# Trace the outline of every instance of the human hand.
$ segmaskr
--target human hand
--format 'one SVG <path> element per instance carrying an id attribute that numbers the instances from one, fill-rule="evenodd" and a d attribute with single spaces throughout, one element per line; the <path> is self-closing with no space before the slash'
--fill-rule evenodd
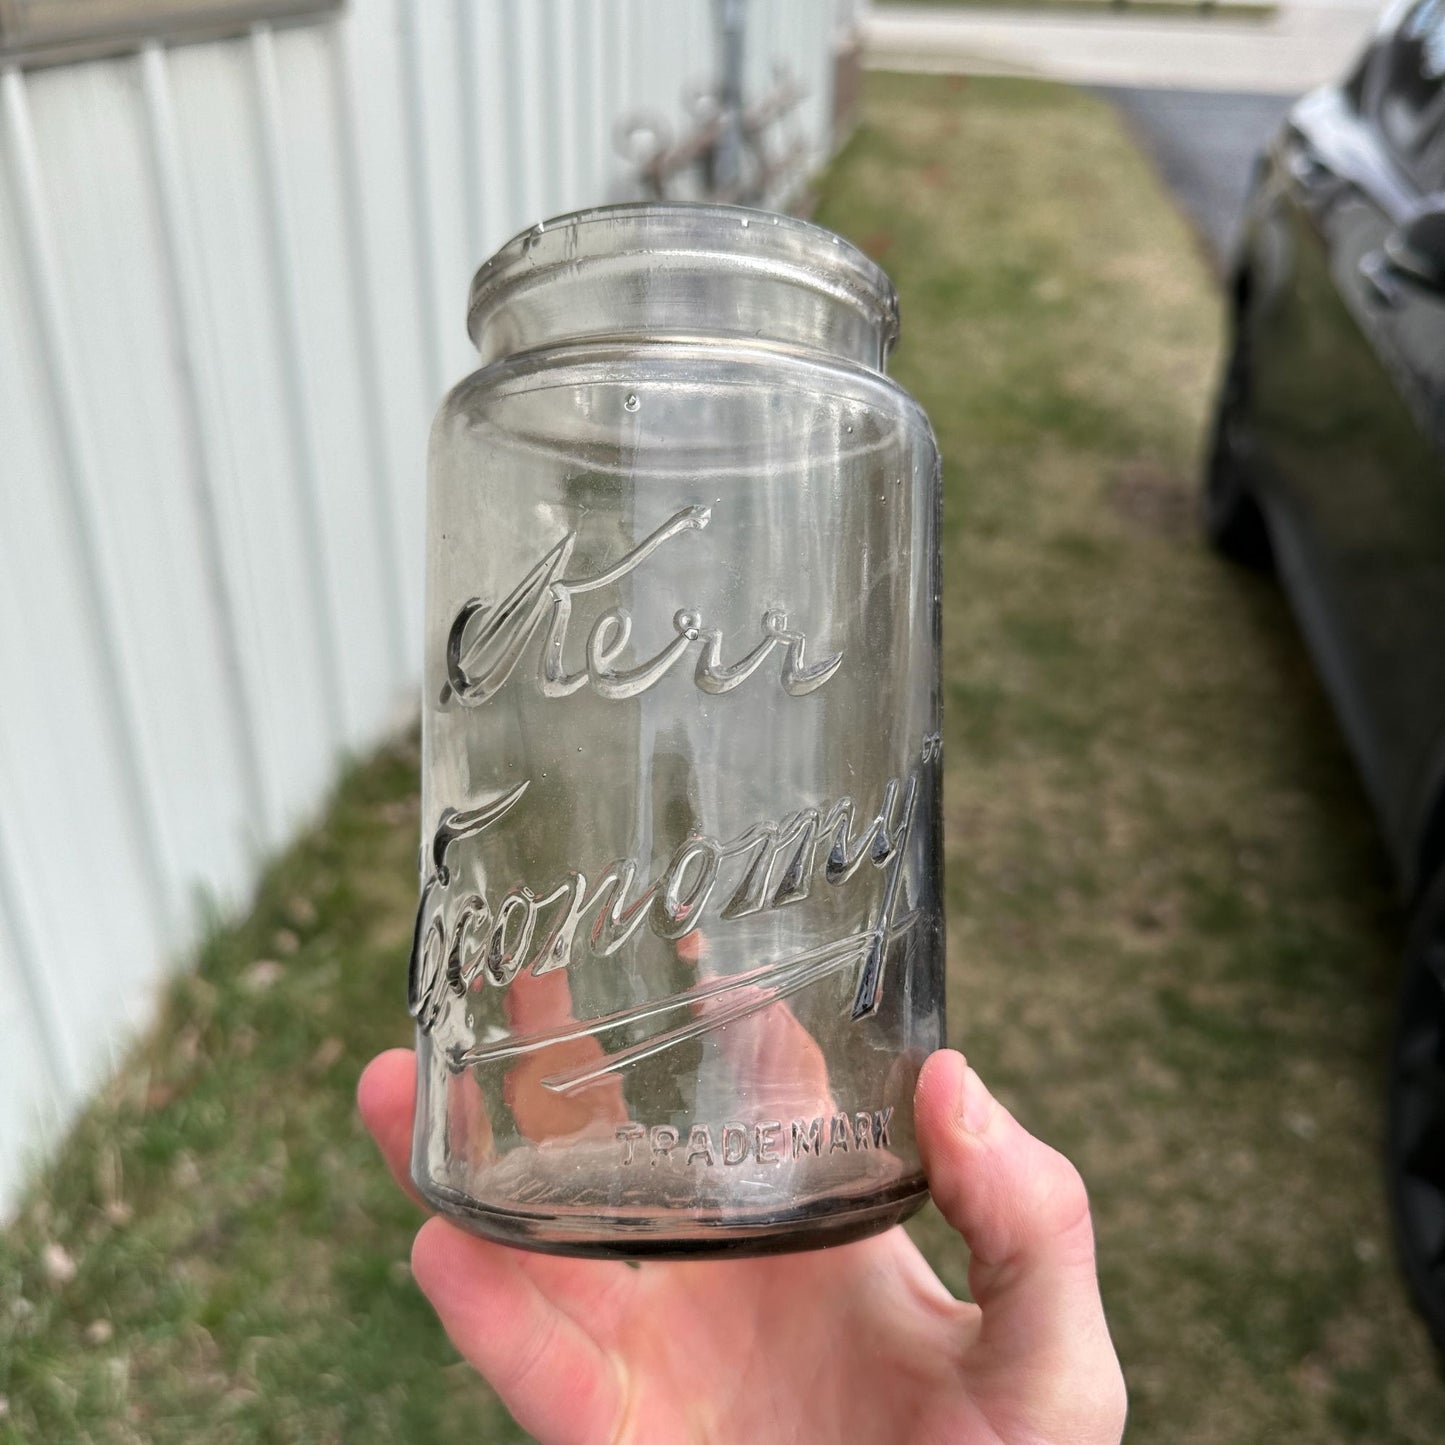
<path id="1" fill-rule="evenodd" d="M 971 1304 L 953 1299 L 901 1228 L 830 1250 L 730 1261 L 624 1263 L 556 1257 L 516 1250 L 475 1238 L 438 1217 L 425 1222 L 413 1243 L 412 1270 L 460 1353 L 489 1380 L 522 1426 L 547 1443 L 745 1441 L 953 1442 L 957 1445 L 1117 1445 L 1125 1417 L 1124 1383 L 1105 1322 L 1095 1273 L 1093 1235 L 1084 1185 L 1070 1162 L 1027 1133 L 990 1095 L 959 1053 L 944 1050 L 925 1062 L 914 1096 L 918 1137 L 934 1201 L 970 1249 Z M 413 1053 L 396 1049 L 375 1059 L 359 1081 L 359 1109 L 398 1180 L 406 1189 L 416 1077 Z"/>

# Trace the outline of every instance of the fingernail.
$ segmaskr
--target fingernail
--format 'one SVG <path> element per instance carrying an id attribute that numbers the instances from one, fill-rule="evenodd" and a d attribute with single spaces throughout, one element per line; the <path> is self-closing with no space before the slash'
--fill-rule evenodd
<path id="1" fill-rule="evenodd" d="M 979 1076 L 970 1066 L 966 1071 L 963 1087 L 960 1113 L 963 1126 L 969 1133 L 980 1134 L 986 1131 L 994 1110 L 995 1102 Z"/>

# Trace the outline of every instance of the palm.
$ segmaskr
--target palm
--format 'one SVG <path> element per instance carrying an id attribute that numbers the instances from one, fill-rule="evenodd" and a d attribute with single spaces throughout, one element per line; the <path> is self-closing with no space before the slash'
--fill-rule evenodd
<path id="1" fill-rule="evenodd" d="M 879 1237 L 830 1251 L 723 1263 L 655 1265 L 636 1270 L 587 1264 L 558 1269 L 556 1298 L 583 1302 L 588 1331 L 606 1356 L 621 1363 L 627 1384 L 623 1440 L 685 1440 L 847 1439 L 856 1441 L 997 1439 L 977 1402 L 960 1392 L 966 1337 L 978 1311 L 949 1297 L 901 1228 Z"/>
<path id="2" fill-rule="evenodd" d="M 642 1264 L 562 1258 L 513 1250 L 476 1239 L 438 1218 L 424 1224 L 413 1252 L 413 1270 L 460 1351 L 487 1376 L 523 1425 L 548 1442 L 779 1441 L 1039 1442 L 1066 1439 L 1088 1445 L 1113 1445 L 1123 1425 L 1122 1383 L 1099 1305 L 1086 1200 L 1072 1167 L 1029 1136 L 1003 1110 L 966 1182 L 947 1159 L 929 1163 L 930 1185 L 945 1216 L 964 1231 L 973 1250 L 971 1283 L 978 1305 L 957 1301 L 944 1288 L 902 1229 L 830 1250 L 741 1260 Z M 411 1054 L 399 1052 L 376 1061 L 362 1082 L 362 1112 L 403 1182 L 413 1097 Z M 916 1111 L 927 1163 L 929 1139 L 944 1130 L 945 1082 L 921 1085 Z M 990 1177 L 995 1134 L 999 1162 L 1026 1178 L 1033 1218 L 1019 1219 L 1020 1199 L 1000 1192 L 1019 1181 Z"/>

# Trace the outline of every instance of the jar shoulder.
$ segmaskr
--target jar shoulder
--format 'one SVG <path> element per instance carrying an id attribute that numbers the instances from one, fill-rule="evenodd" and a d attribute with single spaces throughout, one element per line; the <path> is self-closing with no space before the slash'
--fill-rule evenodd
<path id="1" fill-rule="evenodd" d="M 476 415 L 515 396 L 532 396 L 553 389 L 620 387 L 637 396 L 639 411 L 649 387 L 662 387 L 671 392 L 750 392 L 774 400 L 785 396 L 801 403 L 840 401 L 896 418 L 907 430 L 932 439 L 931 425 L 919 402 L 892 376 L 857 363 L 804 349 L 763 343 L 711 342 L 690 338 L 632 343 L 582 343 L 514 355 L 471 372 L 450 390 L 439 409 L 438 421 L 460 413 Z"/>

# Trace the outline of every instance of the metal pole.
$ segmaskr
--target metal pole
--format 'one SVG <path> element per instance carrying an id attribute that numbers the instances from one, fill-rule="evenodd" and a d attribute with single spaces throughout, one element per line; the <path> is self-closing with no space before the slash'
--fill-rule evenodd
<path id="1" fill-rule="evenodd" d="M 714 164 L 714 188 L 719 194 L 727 195 L 735 192 L 741 181 L 743 141 L 745 26 L 745 0 L 716 0 L 721 47 L 721 72 L 718 89 L 722 124 Z"/>

